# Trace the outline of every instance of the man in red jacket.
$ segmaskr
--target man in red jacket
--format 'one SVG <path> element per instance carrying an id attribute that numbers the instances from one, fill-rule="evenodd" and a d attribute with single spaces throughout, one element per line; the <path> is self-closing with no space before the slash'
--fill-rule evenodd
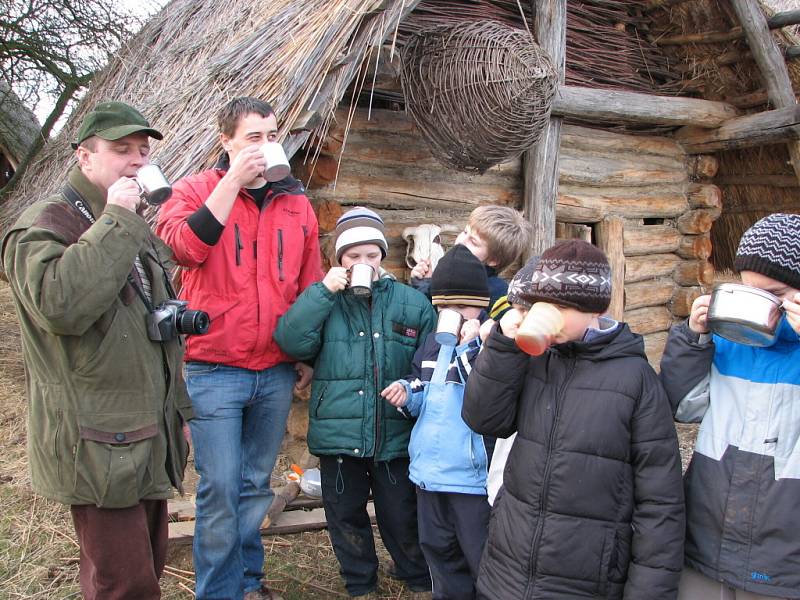
<path id="1" fill-rule="evenodd" d="M 262 585 L 264 554 L 259 529 L 271 502 L 270 476 L 285 430 L 296 370 L 272 338 L 277 321 L 306 287 L 321 278 L 318 223 L 300 182 L 291 176 L 272 184 L 263 178 L 266 162 L 259 146 L 278 137 L 276 114 L 266 102 L 243 96 L 230 101 L 217 116 L 224 153 L 215 167 L 176 182 L 172 197 L 160 210 L 157 230 L 183 266 L 181 297 L 189 301 L 190 308 L 206 310 L 213 321 L 207 335 L 187 338 L 185 375 L 195 414 L 191 427 L 196 469 L 200 476 L 197 491 L 197 517 L 193 550 L 197 598 L 275 599 L 279 597 Z M 298 386 L 305 386 L 311 378 L 308 368 L 297 364 Z"/>

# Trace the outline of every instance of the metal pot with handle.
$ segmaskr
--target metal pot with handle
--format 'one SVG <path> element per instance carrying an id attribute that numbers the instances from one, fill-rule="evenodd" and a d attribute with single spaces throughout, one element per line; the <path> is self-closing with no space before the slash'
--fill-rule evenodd
<path id="1" fill-rule="evenodd" d="M 770 346 L 775 342 L 777 329 L 783 315 L 782 302 L 778 297 L 761 289 L 740 284 L 724 283 L 715 287 L 712 293 L 707 316 L 707 323 L 710 330 L 718 335 L 734 342 L 761 347 Z"/>

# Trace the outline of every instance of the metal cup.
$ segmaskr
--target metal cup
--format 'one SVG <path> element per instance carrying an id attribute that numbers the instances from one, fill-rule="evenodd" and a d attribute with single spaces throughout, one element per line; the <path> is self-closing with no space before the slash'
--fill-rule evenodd
<path id="1" fill-rule="evenodd" d="M 134 179 L 139 187 L 140 193 L 140 197 L 152 205 L 159 205 L 163 203 L 171 197 L 172 191 L 171 185 L 159 167 L 155 164 L 151 163 L 139 168 Z"/>
<path id="2" fill-rule="evenodd" d="M 371 288 L 375 270 L 371 265 L 364 263 L 355 263 L 348 269 L 349 277 L 349 286 L 353 294 L 357 296 L 362 296 L 366 297 L 371 295 Z"/>
<path id="3" fill-rule="evenodd" d="M 264 155 L 266 162 L 266 166 L 263 176 L 269 182 L 276 182 L 282 180 L 290 174 L 290 167 L 288 159 L 281 144 L 277 142 L 266 142 L 259 148 Z"/>
<path id="4" fill-rule="evenodd" d="M 440 310 L 435 335 L 435 341 L 441 345 L 448 345 L 455 346 L 458 341 L 463 319 L 462 315 L 456 310 L 444 308 Z"/>

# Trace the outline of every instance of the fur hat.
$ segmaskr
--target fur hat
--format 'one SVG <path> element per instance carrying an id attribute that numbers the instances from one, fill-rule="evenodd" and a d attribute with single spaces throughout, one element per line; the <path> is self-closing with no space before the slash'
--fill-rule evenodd
<path id="1" fill-rule="evenodd" d="M 508 298 L 510 302 L 527 306 L 539 301 L 543 301 L 574 308 L 582 312 L 593 313 L 602 313 L 607 310 L 611 299 L 611 275 L 609 263 L 604 253 L 590 243 L 580 240 L 566 240 L 558 242 L 538 257 L 532 258 L 514 277 L 509 285 Z"/>
<path id="2" fill-rule="evenodd" d="M 389 249 L 384 234 L 384 223 L 380 216 L 372 210 L 362 207 L 355 207 L 342 215 L 337 221 L 335 231 L 336 235 L 335 250 L 336 262 L 341 264 L 341 256 L 349 247 L 365 244 L 376 244 L 381 250 L 384 259 Z"/>
<path id="3" fill-rule="evenodd" d="M 738 247 L 734 264 L 736 271 L 753 271 L 769 277 L 796 289 L 800 289 L 800 215 L 777 213 L 763 218 L 758 221 L 743 234 Z"/>
<path id="4" fill-rule="evenodd" d="M 465 245 L 457 244 L 446 253 L 440 260 L 432 276 L 431 283 L 432 305 L 461 305 L 472 306 L 487 309 L 490 298 L 486 268 L 472 253 Z"/>

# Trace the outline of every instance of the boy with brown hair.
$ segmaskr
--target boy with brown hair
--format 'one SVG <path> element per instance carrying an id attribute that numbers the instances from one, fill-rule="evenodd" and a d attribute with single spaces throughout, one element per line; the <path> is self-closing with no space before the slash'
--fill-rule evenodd
<path id="1" fill-rule="evenodd" d="M 500 315 L 494 308 L 497 301 L 505 296 L 509 284 L 497 275 L 521 258 L 531 245 L 532 239 L 532 227 L 521 212 L 507 206 L 493 205 L 482 205 L 473 210 L 464 229 L 456 238 L 456 244 L 463 244 L 484 264 L 489 282 L 490 302 L 490 317 L 496 318 Z M 423 259 L 411 271 L 411 286 L 430 297 L 430 285 L 433 272 L 429 261 Z M 505 304 L 501 302 L 497 308 Z"/>

